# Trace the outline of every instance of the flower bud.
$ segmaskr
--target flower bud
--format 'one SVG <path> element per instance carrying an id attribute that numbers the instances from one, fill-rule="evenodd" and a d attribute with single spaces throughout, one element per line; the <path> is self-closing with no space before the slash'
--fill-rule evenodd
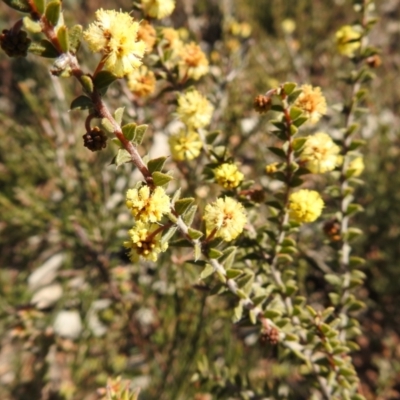
<path id="1" fill-rule="evenodd" d="M 106 134 L 99 127 L 95 127 L 89 132 L 85 132 L 87 133 L 83 135 L 84 145 L 86 147 L 93 152 L 103 150 L 106 146 L 107 137 Z"/>

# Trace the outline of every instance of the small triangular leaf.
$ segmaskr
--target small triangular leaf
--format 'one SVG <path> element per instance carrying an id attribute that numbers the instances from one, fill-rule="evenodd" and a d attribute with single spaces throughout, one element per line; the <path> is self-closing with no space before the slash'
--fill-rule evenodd
<path id="1" fill-rule="evenodd" d="M 125 107 L 121 107 L 116 110 L 115 110 L 114 114 L 114 118 L 119 125 L 123 124 L 122 123 L 123 114 L 125 109 Z"/>
<path id="2" fill-rule="evenodd" d="M 290 108 L 289 114 L 292 120 L 295 120 L 303 114 L 303 110 L 294 106 Z"/>
<path id="3" fill-rule="evenodd" d="M 175 210 L 178 215 L 181 215 L 185 213 L 188 208 L 192 205 L 195 199 L 193 198 L 182 198 L 184 199 L 177 200 L 174 205 Z"/>
<path id="4" fill-rule="evenodd" d="M 282 253 L 280 253 L 276 255 L 276 257 L 278 262 L 284 264 L 292 263 L 293 261 L 293 257 L 290 256 L 290 255 Z"/>
<path id="5" fill-rule="evenodd" d="M 276 209 L 281 210 L 283 209 L 283 204 L 279 203 L 281 202 L 275 201 L 267 201 L 265 204 Z"/>
<path id="6" fill-rule="evenodd" d="M 362 235 L 363 235 L 363 231 L 357 228 L 352 227 L 351 229 L 350 227 L 344 235 L 347 240 L 350 241 Z"/>
<path id="7" fill-rule="evenodd" d="M 153 181 L 156 186 L 162 186 L 174 179 L 171 175 L 165 174 L 158 171 L 157 171 L 153 173 L 152 174 Z"/>
<path id="8" fill-rule="evenodd" d="M 268 147 L 269 150 L 273 153 L 279 157 L 284 158 L 286 158 L 286 154 L 285 153 L 281 148 L 275 147 Z"/>
<path id="9" fill-rule="evenodd" d="M 200 239 L 203 235 L 203 232 L 190 228 L 188 230 L 188 234 L 191 239 L 196 240 Z"/>
<path id="10" fill-rule="evenodd" d="M 243 273 L 243 271 L 238 269 L 230 269 L 226 271 L 226 274 L 229 279 L 233 279 L 239 276 Z"/>
<path id="11" fill-rule="evenodd" d="M 82 34 L 83 29 L 81 25 L 74 25 L 73 27 L 68 29 L 69 39 L 69 44 L 70 52 L 74 54 L 78 51 Z"/>
<path id="12" fill-rule="evenodd" d="M 223 254 L 222 251 L 219 250 L 214 248 L 211 248 L 208 253 L 208 256 L 212 259 L 216 259 L 220 258 Z"/>
<path id="13" fill-rule="evenodd" d="M 257 322 L 257 314 L 255 310 L 253 309 L 252 308 L 249 312 L 249 318 L 252 324 L 255 325 Z"/>
<path id="14" fill-rule="evenodd" d="M 300 138 L 296 138 L 292 143 L 293 149 L 297 152 L 301 150 L 306 142 L 308 138 L 306 137 L 302 137 Z"/>
<path id="15" fill-rule="evenodd" d="M 27 30 L 28 31 L 32 33 L 41 33 L 42 31 L 42 29 L 39 22 L 35 20 L 33 20 L 31 16 L 25 16 L 23 19 L 23 24 L 24 26 Z"/>
<path id="16" fill-rule="evenodd" d="M 115 164 L 117 168 L 121 165 L 132 161 L 131 154 L 130 156 L 129 152 L 124 149 L 119 149 L 116 156 L 114 158 L 112 163 Z"/>
<path id="17" fill-rule="evenodd" d="M 353 139 L 349 147 L 349 150 L 352 151 L 358 149 L 360 147 L 364 146 L 366 143 L 366 141 L 362 139 Z"/>
<path id="18" fill-rule="evenodd" d="M 89 94 L 93 93 L 94 87 L 93 82 L 91 77 L 87 75 L 83 75 L 80 79 L 82 85 L 85 91 Z"/>
<path id="19" fill-rule="evenodd" d="M 252 285 L 254 281 L 254 274 L 252 273 L 246 273 L 244 276 L 240 277 L 237 281 L 239 288 L 244 291 L 247 295 L 249 294 L 252 288 Z"/>
<path id="20" fill-rule="evenodd" d="M 166 233 L 162 236 L 161 243 L 163 244 L 169 242 L 171 238 L 172 238 L 175 233 L 178 227 L 174 226 L 170 228 L 166 231 Z"/>
<path id="21" fill-rule="evenodd" d="M 285 122 L 283 122 L 279 120 L 272 120 L 271 123 L 273 125 L 277 128 L 280 130 L 278 131 L 286 131 L 287 126 L 286 126 Z"/>
<path id="22" fill-rule="evenodd" d="M 144 124 L 136 127 L 135 133 L 133 141 L 136 145 L 140 145 L 142 142 L 145 134 L 148 128 L 148 125 Z"/>
<path id="23" fill-rule="evenodd" d="M 115 145 L 120 148 L 123 148 L 123 146 L 119 139 L 117 138 L 112 138 L 111 141 L 111 143 Z"/>
<path id="24" fill-rule="evenodd" d="M 237 306 L 234 309 L 234 313 L 232 319 L 233 322 L 236 323 L 242 318 L 243 312 L 243 306 L 241 302 L 239 302 Z"/>
<path id="25" fill-rule="evenodd" d="M 266 310 L 264 313 L 264 315 L 266 318 L 273 319 L 282 315 L 282 312 L 277 310 L 272 309 L 270 310 Z"/>
<path id="26" fill-rule="evenodd" d="M 37 13 L 39 13 L 41 15 L 43 14 L 45 10 L 45 6 L 46 2 L 45 0 L 34 0 L 33 2 L 35 6 Z M 31 11 L 34 11 L 32 9 L 31 7 Z"/>
<path id="27" fill-rule="evenodd" d="M 201 256 L 202 252 L 201 248 L 201 244 L 199 243 L 195 243 L 194 248 L 194 255 L 196 262 Z"/>
<path id="28" fill-rule="evenodd" d="M 114 127 L 112 123 L 106 118 L 102 118 L 101 123 L 102 127 L 109 133 L 114 133 Z"/>
<path id="29" fill-rule="evenodd" d="M 193 223 L 193 221 L 196 214 L 197 208 L 197 207 L 198 206 L 194 205 L 182 216 L 182 219 L 188 227 L 189 226 Z"/>
<path id="30" fill-rule="evenodd" d="M 93 108 L 93 103 L 91 99 L 86 96 L 82 95 L 76 98 L 72 101 L 70 106 L 70 110 L 84 110 Z"/>
<path id="31" fill-rule="evenodd" d="M 127 140 L 132 141 L 135 135 L 135 131 L 137 124 L 135 123 L 128 123 L 122 127 L 122 131 L 124 136 Z"/>
<path id="32" fill-rule="evenodd" d="M 279 112 L 283 112 L 284 110 L 283 106 L 279 104 L 274 104 L 271 106 L 271 110 L 274 111 Z"/>
<path id="33" fill-rule="evenodd" d="M 29 3 L 28 1 L 20 0 L 3 0 L 8 6 L 18 11 L 22 12 L 27 13 L 31 12 L 32 8 Z"/>
<path id="34" fill-rule="evenodd" d="M 300 178 L 295 176 L 290 182 L 290 187 L 296 187 L 301 186 L 304 182 L 304 180 Z"/>
<path id="35" fill-rule="evenodd" d="M 61 12 L 61 2 L 57 0 L 50 1 L 47 5 L 45 13 L 46 18 L 52 27 L 56 26 L 59 20 Z"/>
<path id="36" fill-rule="evenodd" d="M 178 217 L 171 212 L 168 212 L 167 215 L 168 219 L 174 224 L 177 224 L 178 222 Z"/>
<path id="37" fill-rule="evenodd" d="M 306 117 L 298 117 L 297 119 L 292 122 L 292 124 L 298 128 L 299 127 L 304 124 L 304 123 L 308 121 L 308 118 Z"/>
<path id="38" fill-rule="evenodd" d="M 287 82 L 283 85 L 283 89 L 286 95 L 290 95 L 294 90 L 297 86 L 297 84 L 292 82 Z"/>
<path id="39" fill-rule="evenodd" d="M 339 276 L 335 274 L 325 274 L 324 278 L 327 282 L 333 286 L 340 287 L 342 283 L 342 278 Z"/>
<path id="40" fill-rule="evenodd" d="M 236 246 L 230 246 L 223 251 L 223 256 L 221 259 L 221 263 L 223 263 L 225 269 L 227 269 L 231 268 L 235 260 L 235 259 L 237 248 Z"/>
<path id="41" fill-rule="evenodd" d="M 347 129 L 345 133 L 346 138 L 347 137 L 355 133 L 359 129 L 360 125 L 359 123 L 352 123 Z"/>
<path id="42" fill-rule="evenodd" d="M 261 295 L 257 296 L 253 298 L 252 299 L 253 304 L 257 306 L 263 302 L 267 299 L 267 296 L 265 295 Z"/>
<path id="43" fill-rule="evenodd" d="M 295 100 L 299 97 L 302 92 L 302 90 L 300 89 L 296 90 L 294 90 L 288 97 L 288 101 L 290 104 L 294 102 L 295 102 Z"/>
<path id="44" fill-rule="evenodd" d="M 203 270 L 200 275 L 200 279 L 204 279 L 208 277 L 214 273 L 214 268 L 209 264 L 207 264 L 205 268 Z"/>
<path id="45" fill-rule="evenodd" d="M 192 247 L 192 243 L 188 240 L 184 238 L 180 239 L 178 239 L 174 241 L 169 243 L 169 246 L 172 247 L 186 247 L 190 248 Z"/>
<path id="46" fill-rule="evenodd" d="M 60 44 L 61 48 L 65 53 L 69 51 L 69 39 L 68 30 L 66 26 L 64 25 L 65 26 L 61 26 L 57 31 L 57 37 Z"/>
<path id="47" fill-rule="evenodd" d="M 167 159 L 167 157 L 158 157 L 160 158 L 153 159 L 148 161 L 147 165 L 150 172 L 151 173 L 158 171 L 162 171 L 164 165 Z"/>
<path id="48" fill-rule="evenodd" d="M 350 302 L 347 305 L 347 310 L 350 311 L 357 311 L 362 309 L 366 307 L 365 303 L 361 301 L 357 300 Z"/>
<path id="49" fill-rule="evenodd" d="M 55 47 L 47 40 L 44 39 L 39 42 L 32 42 L 29 47 L 29 52 L 36 55 L 46 58 L 55 58 L 59 56 L 59 53 Z"/>
<path id="50" fill-rule="evenodd" d="M 181 194 L 181 188 L 180 188 L 176 190 L 173 195 L 171 199 L 171 203 L 173 204 L 180 198 Z"/>
<path id="51" fill-rule="evenodd" d="M 350 259 L 350 266 L 355 267 L 355 266 L 364 265 L 366 262 L 366 260 L 360 257 L 355 256 L 351 256 Z"/>
<path id="52" fill-rule="evenodd" d="M 206 143 L 211 145 L 211 144 L 215 143 L 214 142 L 217 138 L 221 132 L 222 131 L 212 131 L 206 135 Z"/>
<path id="53" fill-rule="evenodd" d="M 357 213 L 365 211 L 364 210 L 364 209 L 360 204 L 352 203 L 350 204 L 349 204 L 346 211 L 346 215 L 353 215 Z"/>
<path id="54" fill-rule="evenodd" d="M 94 86 L 99 90 L 107 88 L 107 87 L 117 79 L 119 79 L 115 75 L 108 71 L 103 70 L 97 73 L 95 77 L 93 79 Z"/>

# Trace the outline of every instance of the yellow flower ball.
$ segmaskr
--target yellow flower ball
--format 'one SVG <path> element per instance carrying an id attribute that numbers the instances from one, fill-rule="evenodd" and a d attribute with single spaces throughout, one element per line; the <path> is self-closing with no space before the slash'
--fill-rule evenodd
<path id="1" fill-rule="evenodd" d="M 134 94 L 139 97 L 143 97 L 148 96 L 154 92 L 156 83 L 156 79 L 154 73 L 145 66 L 143 64 L 139 69 L 135 70 L 129 74 L 128 73 L 127 80 L 127 84 L 130 91 Z"/>
<path id="2" fill-rule="evenodd" d="M 319 87 L 314 87 L 314 88 L 310 85 L 302 85 L 301 88 L 302 92 L 299 96 L 295 102 L 295 106 L 302 110 L 306 117 L 308 117 L 310 122 L 314 123 L 318 122 L 322 115 L 326 114 L 327 108 L 326 101 Z"/>
<path id="3" fill-rule="evenodd" d="M 181 131 L 177 133 L 170 136 L 169 141 L 170 149 L 173 159 L 177 161 L 191 160 L 197 158 L 200 154 L 203 145 L 199 135 L 197 132 L 193 131 L 186 132 L 185 130 L 181 130 Z"/>
<path id="4" fill-rule="evenodd" d="M 350 172 L 352 177 L 357 177 L 361 175 L 364 170 L 365 166 L 364 162 L 362 157 L 357 157 L 349 163 L 348 167 L 348 171 Z"/>
<path id="5" fill-rule="evenodd" d="M 200 46 L 193 42 L 192 43 L 186 44 L 180 49 L 179 54 L 181 59 L 180 63 L 180 76 L 197 80 L 209 72 L 209 63 L 204 53 L 201 49 Z"/>
<path id="6" fill-rule="evenodd" d="M 208 125 L 211 121 L 212 116 L 214 108 L 210 102 L 200 93 L 196 89 L 192 89 L 183 94 L 179 94 L 178 101 L 177 114 L 181 121 L 186 124 L 189 129 L 198 129 L 203 128 Z"/>
<path id="7" fill-rule="evenodd" d="M 228 242 L 233 240 L 242 232 L 247 220 L 245 211 L 243 205 L 232 198 L 228 197 L 216 199 L 216 201 L 206 206 L 205 213 L 203 218 L 205 222 L 207 235 L 209 235 L 213 232 L 215 237 L 220 238 Z"/>
<path id="8" fill-rule="evenodd" d="M 339 157 L 340 148 L 336 145 L 328 134 L 321 132 L 319 132 L 313 135 L 308 136 L 299 159 L 310 172 L 315 173 L 325 173 L 334 170 L 339 163 Z"/>
<path id="9" fill-rule="evenodd" d="M 289 200 L 289 215 L 291 220 L 301 223 L 306 222 L 312 222 L 316 220 L 321 214 L 324 206 L 324 202 L 318 192 L 311 190 L 303 189 L 291 194 Z"/>
<path id="10" fill-rule="evenodd" d="M 153 223 L 161 220 L 162 216 L 170 211 L 170 199 L 162 187 L 156 187 L 152 192 L 147 185 L 145 185 L 138 189 L 128 189 L 126 196 L 126 206 L 131 212 L 133 216 L 137 221 L 141 221 L 146 223 L 150 222 Z"/>
<path id="11" fill-rule="evenodd" d="M 166 48 L 173 50 L 180 50 L 183 45 L 182 40 L 181 42 L 179 31 L 173 28 L 167 27 L 162 27 L 160 30 L 160 35 L 164 45 L 163 47 Z"/>
<path id="12" fill-rule="evenodd" d="M 141 60 L 144 54 L 147 45 L 141 40 L 137 40 L 137 36 L 139 28 L 139 22 L 134 22 L 130 14 L 113 10 L 106 10 L 100 9 L 95 13 L 96 21 L 89 25 L 88 29 L 83 32 L 83 37 L 87 42 L 91 51 L 104 53 L 104 69 L 109 71 L 119 77 L 123 77 L 131 72 L 142 64 Z"/>
<path id="13" fill-rule="evenodd" d="M 359 31 L 357 31 L 354 27 L 349 25 L 345 25 L 338 30 L 335 35 L 337 49 L 340 54 L 349 57 L 353 57 L 358 49 L 359 49 L 361 45 L 360 40 L 361 36 Z"/>
<path id="14" fill-rule="evenodd" d="M 168 247 L 168 243 L 161 243 L 161 235 L 162 231 L 159 225 L 155 224 L 147 224 L 140 221 L 137 221 L 135 225 L 129 232 L 130 239 L 124 242 L 124 247 L 130 250 L 129 253 L 129 257 L 132 262 L 137 262 L 139 257 L 156 262 L 160 252 L 166 251 Z"/>
<path id="15" fill-rule="evenodd" d="M 282 21 L 281 26 L 284 32 L 285 33 L 289 35 L 291 34 L 295 31 L 296 27 L 296 22 L 292 19 L 287 18 Z"/>
<path id="16" fill-rule="evenodd" d="M 266 174 L 271 175 L 277 171 L 279 166 L 279 163 L 276 162 L 266 165 L 265 170 Z"/>
<path id="17" fill-rule="evenodd" d="M 175 0 L 141 0 L 142 7 L 144 12 L 152 18 L 161 19 L 171 15 L 175 8 Z"/>
<path id="18" fill-rule="evenodd" d="M 141 20 L 138 32 L 138 39 L 143 41 L 146 45 L 146 52 L 148 53 L 152 51 L 154 46 L 156 42 L 156 31 L 149 21 L 145 20 Z"/>
<path id="19" fill-rule="evenodd" d="M 228 190 L 233 189 L 240 185 L 244 177 L 244 176 L 238 169 L 236 165 L 227 163 L 224 163 L 218 167 L 214 170 L 215 180 L 221 186 Z"/>

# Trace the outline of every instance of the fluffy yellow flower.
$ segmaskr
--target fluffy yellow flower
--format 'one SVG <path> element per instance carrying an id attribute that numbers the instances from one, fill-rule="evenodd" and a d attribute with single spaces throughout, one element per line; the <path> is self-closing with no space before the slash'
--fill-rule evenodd
<path id="1" fill-rule="evenodd" d="M 226 189 L 232 189 L 237 187 L 242 181 L 244 176 L 238 169 L 236 165 L 227 163 L 224 163 L 218 167 L 214 170 L 215 178 L 216 182 L 220 185 Z"/>
<path id="2" fill-rule="evenodd" d="M 296 23 L 294 20 L 287 18 L 282 21 L 281 26 L 285 34 L 291 35 L 295 30 L 296 28 Z"/>
<path id="3" fill-rule="evenodd" d="M 161 220 L 162 216 L 170 210 L 170 199 L 162 187 L 156 187 L 152 192 L 147 185 L 145 185 L 138 189 L 128 189 L 126 196 L 126 206 L 130 209 L 133 216 L 137 221 L 141 221 L 146 223 L 150 222 L 153 223 Z"/>
<path id="4" fill-rule="evenodd" d="M 127 84 L 130 91 L 139 97 L 144 97 L 149 95 L 153 93 L 155 89 L 156 79 L 154 73 L 145 66 L 143 64 L 140 68 L 130 73 L 127 77 Z"/>
<path id="5" fill-rule="evenodd" d="M 180 74 L 183 78 L 185 76 L 192 79 L 197 80 L 209 72 L 209 64 L 205 54 L 200 47 L 200 46 L 193 42 L 183 46 L 179 51 L 179 55 L 181 59 L 180 64 Z"/>
<path id="6" fill-rule="evenodd" d="M 309 118 L 310 122 L 315 123 L 326 113 L 327 109 L 326 101 L 319 87 L 314 88 L 310 85 L 302 85 L 301 89 L 302 92 L 297 99 L 295 103 L 295 106 L 301 109 L 305 115 Z"/>
<path id="7" fill-rule="evenodd" d="M 240 41 L 235 38 L 231 38 L 226 41 L 226 46 L 229 51 L 233 53 L 239 50 L 241 45 Z"/>
<path id="8" fill-rule="evenodd" d="M 192 89 L 183 94 L 179 95 L 178 102 L 177 113 L 182 122 L 184 122 L 189 128 L 196 129 L 204 128 L 206 126 L 210 123 L 214 108 L 210 102 L 195 89 Z"/>
<path id="9" fill-rule="evenodd" d="M 267 165 L 266 164 L 265 171 L 268 175 L 271 175 L 277 171 L 279 166 L 279 163 L 275 162 Z"/>
<path id="10" fill-rule="evenodd" d="M 157 231 L 161 227 L 156 224 L 146 224 L 138 220 L 135 225 L 129 232 L 130 240 L 123 243 L 125 248 L 129 249 L 129 257 L 132 262 L 137 262 L 140 257 L 153 261 L 157 261 L 158 254 L 167 250 L 168 246 L 168 243 L 161 243 L 161 229 L 158 233 Z"/>
<path id="11" fill-rule="evenodd" d="M 289 200 L 289 215 L 292 220 L 300 223 L 307 222 L 312 222 L 316 220 L 321 214 L 324 206 L 324 202 L 318 192 L 311 190 L 303 189 L 291 194 Z"/>
<path id="12" fill-rule="evenodd" d="M 345 56 L 349 57 L 353 57 L 356 52 L 360 47 L 361 43 L 360 42 L 361 35 L 355 28 L 349 25 L 345 25 L 338 30 L 335 35 L 337 49 L 339 53 Z"/>
<path id="13" fill-rule="evenodd" d="M 336 145 L 328 134 L 321 132 L 308 136 L 299 159 L 310 172 L 315 173 L 323 173 L 334 170 L 339 163 L 339 157 L 340 148 Z"/>
<path id="14" fill-rule="evenodd" d="M 183 45 L 181 41 L 179 33 L 176 29 L 168 27 L 162 27 L 160 33 L 161 31 L 161 36 L 165 43 L 164 42 L 164 47 L 170 49 L 177 49 L 179 50 L 182 46 Z"/>
<path id="15" fill-rule="evenodd" d="M 156 40 L 156 32 L 153 26 L 147 20 L 143 20 L 140 24 L 138 32 L 138 40 L 142 40 L 146 45 L 146 52 L 151 52 L 155 44 Z"/>
<path id="16" fill-rule="evenodd" d="M 175 0 L 141 0 L 143 11 L 152 18 L 161 19 L 171 15 L 175 8 Z"/>
<path id="17" fill-rule="evenodd" d="M 362 157 L 357 157 L 349 163 L 348 167 L 348 171 L 350 172 L 352 177 L 357 177 L 361 175 L 365 167 L 364 162 Z"/>
<path id="18" fill-rule="evenodd" d="M 242 232 L 247 220 L 245 210 L 241 203 L 229 197 L 216 199 L 216 201 L 206 206 L 203 219 L 205 220 L 207 236 L 213 231 L 216 238 L 217 236 L 225 241 L 231 241 L 237 237 Z"/>
<path id="19" fill-rule="evenodd" d="M 202 147 L 202 142 L 198 133 L 193 131 L 186 132 L 183 130 L 177 133 L 170 136 L 169 141 L 170 148 L 173 159 L 177 161 L 190 160 L 197 158 L 200 154 Z"/>
<path id="20" fill-rule="evenodd" d="M 92 52 L 102 52 L 104 56 L 104 69 L 109 71 L 119 77 L 126 75 L 142 64 L 141 59 L 145 53 L 146 44 L 142 41 L 137 39 L 137 35 L 139 27 L 139 23 L 134 21 L 128 13 L 118 12 L 114 10 L 106 10 L 100 9 L 95 13 L 97 21 L 93 22 L 83 34 L 84 39 L 88 42 L 89 47 Z"/>
<path id="21" fill-rule="evenodd" d="M 252 29 L 251 25 L 247 23 L 240 23 L 236 20 L 235 19 L 231 19 L 228 23 L 227 25 L 227 29 L 228 31 L 231 35 L 243 38 L 247 38 L 251 35 Z"/>

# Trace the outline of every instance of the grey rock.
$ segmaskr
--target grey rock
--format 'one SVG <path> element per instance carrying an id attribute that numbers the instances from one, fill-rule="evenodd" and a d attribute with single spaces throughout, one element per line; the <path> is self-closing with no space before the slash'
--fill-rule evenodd
<path id="1" fill-rule="evenodd" d="M 37 291 L 34 294 L 32 298 L 31 303 L 35 305 L 39 309 L 44 309 L 49 307 L 53 305 L 62 297 L 63 291 L 62 287 L 59 283 L 54 283 L 49 285 L 42 287 Z"/>
<path id="2" fill-rule="evenodd" d="M 80 335 L 83 329 L 82 322 L 79 312 L 75 310 L 61 310 L 57 315 L 53 324 L 54 332 L 60 336 L 71 339 L 77 339 Z"/>
<path id="3" fill-rule="evenodd" d="M 39 288 L 49 284 L 55 279 L 57 274 L 57 270 L 61 267 L 66 255 L 62 253 L 57 253 L 51 257 L 46 261 L 39 267 L 28 277 L 28 281 L 29 289 L 33 291 L 37 290 Z"/>

